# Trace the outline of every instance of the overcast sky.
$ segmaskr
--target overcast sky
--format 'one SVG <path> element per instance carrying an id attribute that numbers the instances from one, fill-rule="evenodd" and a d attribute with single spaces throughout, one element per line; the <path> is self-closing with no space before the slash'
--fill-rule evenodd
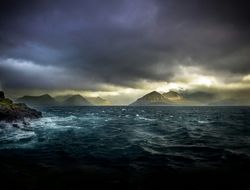
<path id="1" fill-rule="evenodd" d="M 198 0 L 64 0 L 1 0 L 0 5 L 0 87 L 12 96 L 48 93 L 55 94 L 79 93 L 90 96 L 101 96 L 110 100 L 117 104 L 125 104 L 152 90 L 164 91 L 175 90 L 209 91 L 218 93 L 218 89 L 223 93 L 246 92 L 246 96 L 250 96 L 250 27 L 250 7 L 248 1 L 212 0 L 203 1 Z"/>

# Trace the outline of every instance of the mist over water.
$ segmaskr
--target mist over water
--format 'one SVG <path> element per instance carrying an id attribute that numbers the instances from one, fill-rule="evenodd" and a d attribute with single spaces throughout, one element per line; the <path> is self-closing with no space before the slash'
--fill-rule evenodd
<path id="1" fill-rule="evenodd" d="M 236 169 L 245 172 L 250 171 L 250 107 L 244 107 L 50 107 L 42 109 L 44 117 L 31 122 L 29 126 L 13 127 L 1 122 L 0 135 L 0 144 L 1 174 L 15 172 L 34 173 L 33 167 L 40 171 L 44 169 L 59 172 L 63 172 L 74 169 L 82 171 L 88 171 L 107 176 L 122 176 L 115 180 L 122 180 L 126 179 L 126 183 L 132 183 L 139 180 L 143 176 L 159 172 L 163 173 L 175 171 L 198 171 L 202 169 L 230 171 Z"/>

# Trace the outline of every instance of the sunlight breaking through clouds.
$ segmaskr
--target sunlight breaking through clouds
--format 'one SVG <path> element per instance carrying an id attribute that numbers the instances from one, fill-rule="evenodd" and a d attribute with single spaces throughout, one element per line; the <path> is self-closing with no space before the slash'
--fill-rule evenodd
<path id="1" fill-rule="evenodd" d="M 20 96 L 26 94 L 57 93 L 72 92 L 87 93 L 93 96 L 104 96 L 119 102 L 126 104 L 144 94 L 154 90 L 165 92 L 170 90 L 183 91 L 205 91 L 211 93 L 223 93 L 225 89 L 229 95 L 237 89 L 246 91 L 250 90 L 249 84 L 250 62 L 249 52 L 250 48 L 249 26 L 249 8 L 240 2 L 224 1 L 210 1 L 204 2 L 193 0 L 189 2 L 176 0 L 149 0 L 101 1 L 83 1 L 77 0 L 72 3 L 57 0 L 51 1 L 45 0 L 43 1 L 29 1 L 25 2 L 15 1 L 11 3 L 3 1 L 0 11 L 0 81 L 4 90 Z"/>

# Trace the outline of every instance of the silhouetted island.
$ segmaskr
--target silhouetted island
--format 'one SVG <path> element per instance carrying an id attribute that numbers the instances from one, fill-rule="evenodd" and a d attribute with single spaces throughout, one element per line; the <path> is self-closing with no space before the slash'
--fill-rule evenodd
<path id="1" fill-rule="evenodd" d="M 91 106 L 92 104 L 86 99 L 80 95 L 74 95 L 70 97 L 64 101 L 62 105 L 67 106 Z"/>
<path id="2" fill-rule="evenodd" d="M 156 106 L 167 105 L 171 105 L 174 103 L 171 100 L 163 95 L 156 91 L 152 91 L 154 92 L 151 92 L 136 100 L 134 103 L 130 104 L 130 106 Z"/>
<path id="3" fill-rule="evenodd" d="M 48 94 L 43 94 L 45 95 L 35 96 L 24 96 L 17 99 L 16 98 L 16 102 L 23 103 L 24 103 L 29 106 L 34 107 L 53 106 L 104 106 L 111 105 L 111 102 L 100 97 L 84 97 L 78 94 L 72 95 L 65 95 L 57 96 L 53 97 Z"/>
<path id="4" fill-rule="evenodd" d="M 48 94 L 43 94 L 45 95 L 35 96 L 24 96 L 20 98 L 17 99 L 16 102 L 28 104 L 26 105 L 34 107 L 41 106 L 56 106 L 57 104 L 57 102 Z"/>

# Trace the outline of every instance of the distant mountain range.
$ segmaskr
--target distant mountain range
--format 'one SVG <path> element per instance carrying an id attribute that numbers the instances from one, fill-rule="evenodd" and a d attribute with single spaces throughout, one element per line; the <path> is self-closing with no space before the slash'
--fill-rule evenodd
<path id="1" fill-rule="evenodd" d="M 176 105 L 183 106 L 245 106 L 250 105 L 250 103 L 249 98 L 226 98 L 217 94 L 212 93 L 208 92 L 197 91 L 195 92 L 187 92 L 187 91 L 180 93 L 174 91 L 170 91 L 166 93 L 161 93 L 154 91 L 145 95 L 138 99 L 134 102 L 129 105 L 132 106 L 172 106 Z"/>
<path id="2" fill-rule="evenodd" d="M 233 98 L 235 99 L 222 97 L 212 93 L 199 91 L 195 92 L 187 92 L 187 91 L 179 93 L 174 91 L 170 91 L 166 93 L 160 93 L 156 91 L 153 91 L 137 99 L 135 102 L 130 104 L 130 106 L 176 106 L 174 105 L 183 106 L 200 106 L 198 105 L 207 106 L 237 106 L 237 105 L 241 106 L 250 105 L 249 98 Z M 23 96 L 15 101 L 19 103 L 24 103 L 30 106 L 36 107 L 41 106 L 106 106 L 113 105 L 109 101 L 104 99 L 100 97 L 84 97 L 80 95 L 68 95 L 51 97 L 50 95 L 46 94 L 39 96 Z"/>
<path id="3" fill-rule="evenodd" d="M 203 99 L 207 98 L 207 101 L 210 97 L 210 94 L 205 93 L 201 92 L 198 92 L 186 94 L 181 94 L 174 91 L 170 91 L 166 93 L 161 93 L 154 91 L 153 91 L 136 100 L 136 101 L 129 105 L 132 106 L 154 106 L 181 105 L 201 105 L 206 104 L 203 102 L 207 102 Z"/>
<path id="4" fill-rule="evenodd" d="M 42 106 L 40 105 L 47 106 L 54 106 L 58 104 L 58 102 L 53 98 L 49 95 L 47 94 L 43 94 L 45 95 L 37 96 L 24 96 L 22 97 L 17 99 L 16 102 L 20 103 L 24 103 L 30 106 Z"/>
<path id="5" fill-rule="evenodd" d="M 101 106 L 110 105 L 112 104 L 108 101 L 102 98 L 98 97 L 92 97 L 86 98 L 80 95 L 70 95 L 51 97 L 50 95 L 46 94 L 45 95 L 37 96 L 24 96 L 20 98 L 17 99 L 16 102 L 23 103 L 24 103 L 30 106 Z"/>

